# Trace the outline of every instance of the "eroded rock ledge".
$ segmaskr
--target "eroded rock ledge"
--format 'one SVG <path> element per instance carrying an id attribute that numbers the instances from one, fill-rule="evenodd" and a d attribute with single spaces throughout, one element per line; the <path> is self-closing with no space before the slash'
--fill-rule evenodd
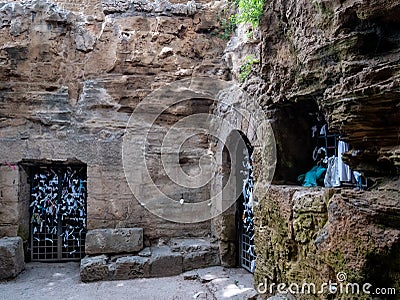
<path id="1" fill-rule="evenodd" d="M 260 63 L 253 68 L 253 75 L 246 80 L 244 87 L 255 96 L 271 121 L 274 128 L 278 154 L 277 171 L 274 179 L 276 184 L 295 184 L 297 176 L 312 167 L 310 129 L 315 121 L 311 115 L 322 112 L 331 132 L 335 132 L 350 144 L 351 150 L 345 154 L 345 160 L 353 169 L 358 170 L 371 179 L 370 191 L 358 192 L 349 189 L 308 189 L 301 187 L 282 185 L 273 186 L 269 191 L 258 190 L 256 194 L 261 203 L 256 212 L 256 232 L 257 266 L 255 276 L 256 283 L 263 283 L 265 277 L 269 283 L 300 283 L 302 279 L 317 284 L 336 280 L 337 272 L 346 272 L 349 282 L 370 283 L 377 287 L 399 287 L 398 249 L 400 244 L 399 225 L 400 200 L 399 196 L 400 110 L 399 104 L 400 36 L 398 29 L 400 22 L 400 4 L 392 1 L 289 1 L 276 0 L 267 3 L 259 32 L 254 36 L 260 40 L 230 48 L 228 54 L 233 62 L 244 56 L 243 52 L 252 53 L 260 58 Z M 256 173 L 262 162 L 256 157 L 254 167 Z M 237 65 L 232 67 L 234 75 L 238 75 Z M 310 294 L 303 299 L 312 299 Z"/>
<path id="2" fill-rule="evenodd" d="M 397 186 L 398 182 L 384 185 L 379 191 L 359 192 L 343 189 L 308 188 L 289 186 L 272 186 L 264 196 L 255 212 L 257 259 L 255 283 L 297 283 L 301 285 L 304 280 L 319 287 L 324 283 L 337 281 L 336 274 L 344 271 L 348 277 L 346 282 L 369 283 L 374 287 L 393 287 L 399 289 L 400 268 L 398 264 L 400 241 L 400 212 Z M 308 299 L 319 295 L 300 295 Z M 327 293 L 319 297 L 327 297 Z"/>
<path id="3" fill-rule="evenodd" d="M 393 1 L 289 1 L 268 1 L 258 35 L 260 42 L 259 47 L 252 52 L 261 57 L 257 70 L 259 76 L 253 76 L 246 84 L 248 90 L 258 96 L 258 101 L 270 114 L 278 132 L 278 147 L 282 147 L 283 159 L 295 160 L 296 154 L 291 153 L 301 134 L 306 148 L 308 132 L 297 130 L 285 129 L 283 118 L 291 118 L 295 127 L 302 128 L 299 119 L 306 120 L 310 116 L 301 112 L 308 106 L 315 106 L 323 112 L 330 130 L 337 133 L 351 145 L 352 149 L 345 158 L 352 168 L 360 170 L 370 176 L 382 176 L 399 174 L 400 157 L 399 139 L 400 117 L 399 99 L 400 87 L 400 35 L 398 31 L 400 4 Z M 284 140 L 279 135 L 296 142 L 289 143 Z M 233 57 L 238 55 L 238 47 L 233 50 Z M 290 107 L 295 107 L 294 112 L 290 112 Z"/>

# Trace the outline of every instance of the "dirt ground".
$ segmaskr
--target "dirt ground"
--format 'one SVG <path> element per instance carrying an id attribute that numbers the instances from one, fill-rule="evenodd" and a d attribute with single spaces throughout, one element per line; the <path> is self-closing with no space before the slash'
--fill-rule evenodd
<path id="1" fill-rule="evenodd" d="M 253 276 L 245 270 L 240 268 L 228 269 L 221 267 L 214 267 L 192 271 L 177 276 L 161 278 L 138 279 L 121 281 L 106 281 L 90 283 L 84 283 L 80 281 L 79 272 L 79 263 L 28 263 L 24 271 L 15 279 L 0 283 L 0 300 L 39 299 L 66 299 L 70 300 L 75 299 L 83 300 L 90 299 L 113 299 L 117 300 L 128 299 L 140 299 L 159 300 L 180 299 L 184 300 L 191 299 L 248 299 L 256 297 L 256 293 L 253 287 Z"/>

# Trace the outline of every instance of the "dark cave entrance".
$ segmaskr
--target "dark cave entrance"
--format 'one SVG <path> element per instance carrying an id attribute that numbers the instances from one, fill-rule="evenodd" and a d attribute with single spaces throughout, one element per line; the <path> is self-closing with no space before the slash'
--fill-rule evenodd
<path id="1" fill-rule="evenodd" d="M 325 117 L 319 108 L 317 102 L 313 99 L 304 99 L 297 102 L 287 102 L 274 105 L 270 110 L 270 114 L 274 116 L 273 120 L 271 124 L 273 128 L 277 145 L 277 164 L 273 184 L 282 184 L 299 185 L 297 179 L 299 175 L 308 171 L 314 164 L 313 153 L 316 147 L 317 147 L 326 141 L 317 141 L 316 136 L 326 123 Z M 313 137 L 313 126 L 316 130 Z"/>
<path id="2" fill-rule="evenodd" d="M 368 187 L 367 179 L 361 173 L 351 169 L 342 159 L 342 153 L 348 152 L 352 147 L 340 136 L 339 132 L 329 130 L 325 115 L 320 109 L 315 99 L 303 99 L 296 102 L 289 102 L 277 104 L 270 109 L 270 114 L 274 116 L 272 126 L 274 130 L 277 147 L 277 164 L 273 182 L 274 184 L 281 185 L 287 184 L 292 185 L 302 185 L 308 187 L 322 186 L 323 187 L 343 187 L 354 188 L 362 190 Z"/>

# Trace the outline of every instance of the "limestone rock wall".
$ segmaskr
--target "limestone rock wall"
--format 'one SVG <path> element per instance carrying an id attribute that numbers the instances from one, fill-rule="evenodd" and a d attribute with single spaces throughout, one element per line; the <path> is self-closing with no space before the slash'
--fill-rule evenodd
<path id="1" fill-rule="evenodd" d="M 397 220 L 399 206 L 399 134 L 400 122 L 399 99 L 399 69 L 400 47 L 399 19 L 400 4 L 395 1 L 266 1 L 265 11 L 259 27 L 252 39 L 243 34 L 230 42 L 225 56 L 232 69 L 234 77 L 238 78 L 246 55 L 251 54 L 261 61 L 253 65 L 253 72 L 242 85 L 263 109 L 272 123 L 277 144 L 277 165 L 274 179 L 276 184 L 296 184 L 296 177 L 312 168 L 312 155 L 311 126 L 318 122 L 327 122 L 330 131 L 337 133 L 350 144 L 351 150 L 345 154 L 345 160 L 353 169 L 361 171 L 371 182 L 370 190 L 359 193 L 349 190 L 306 189 L 294 186 L 276 185 L 270 189 L 258 188 L 255 193 L 260 203 L 255 212 L 257 264 L 255 276 L 256 284 L 263 283 L 299 283 L 303 280 L 317 284 L 330 281 L 337 282 L 336 276 L 337 272 L 346 272 L 349 282 L 370 283 L 375 287 L 397 287 L 399 270 L 398 266 L 399 228 Z M 265 176 L 258 176 L 262 171 L 263 157 L 255 157 L 254 167 L 256 180 L 262 181 Z M 336 295 L 337 299 L 347 299 L 342 295 Z M 320 295 L 321 299 L 326 299 L 328 295 Z M 312 297 L 306 294 L 305 299 Z"/>
<path id="2" fill-rule="evenodd" d="M 210 223 L 193 224 L 177 224 L 163 220 L 151 214 L 135 200 L 126 182 L 121 161 L 121 145 L 128 118 L 139 102 L 151 92 L 168 83 L 180 79 L 201 76 L 224 78 L 229 74 L 220 58 L 226 43 L 212 33 L 218 25 L 216 15 L 219 7 L 205 1 L 178 2 L 133 0 L 129 1 L 53 1 L 33 0 L 0 2 L 0 150 L 1 156 L 0 191 L 0 235 L 16 235 L 18 231 L 28 233 L 27 221 L 20 220 L 26 217 L 19 209 L 27 204 L 26 181 L 19 185 L 19 173 L 27 171 L 17 164 L 22 161 L 75 159 L 87 164 L 88 184 L 88 228 L 143 227 L 146 242 L 163 237 L 192 235 L 205 236 L 210 233 Z M 203 111 L 208 108 L 189 104 L 186 111 L 169 111 L 165 119 L 172 124 L 181 117 L 199 110 Z M 190 141 L 188 147 L 200 153 L 208 148 L 207 140 Z M 192 198 L 199 201 L 208 197 L 209 189 L 197 190 Z M 189 160 L 183 167 L 190 172 L 193 162 Z M 163 178 L 157 178 L 161 186 L 168 186 Z M 172 194 L 179 200 L 180 190 L 175 189 Z M 7 164 L 18 166 L 16 171 Z M 158 145 L 158 137 L 153 142 Z"/>
<path id="3" fill-rule="evenodd" d="M 276 1 L 268 2 L 261 25 L 260 34 L 262 43 L 260 48 L 261 62 L 259 66 L 260 78 L 249 84 L 257 88 L 260 103 L 269 108 L 283 107 L 295 103 L 301 107 L 313 103 L 321 109 L 331 131 L 339 133 L 343 139 L 349 142 L 352 149 L 345 159 L 354 168 L 362 171 L 371 176 L 378 175 L 399 174 L 399 138 L 400 118 L 398 94 L 399 90 L 399 62 L 400 36 L 398 32 L 400 4 L 395 1 Z M 283 152 L 288 152 L 295 143 L 283 147 Z M 285 135 L 285 129 L 281 126 L 279 130 Z M 303 133 L 304 141 L 310 133 Z M 289 139 L 297 139 L 289 134 Z"/>
<path id="4" fill-rule="evenodd" d="M 383 185 L 378 191 L 355 192 L 351 190 L 329 189 L 314 189 L 290 186 L 272 186 L 265 194 L 255 212 L 257 261 L 255 276 L 256 285 L 262 283 L 261 290 L 267 285 L 282 283 L 287 285 L 296 284 L 301 288 L 303 283 L 313 283 L 316 287 L 314 294 L 301 294 L 298 289 L 297 299 L 327 299 L 330 293 L 327 286 L 323 293 L 318 293 L 324 283 L 340 283 L 337 278 L 338 272 L 344 272 L 347 277 L 342 283 L 345 291 L 347 283 L 360 283 L 360 291 L 364 283 L 371 284 L 370 292 L 374 292 L 376 288 L 399 288 L 399 277 L 400 273 L 398 251 L 400 235 L 398 224 L 399 215 L 397 182 Z M 338 292 L 331 295 L 332 299 L 354 299 L 354 293 Z M 370 299 L 370 295 L 360 292 L 358 299 Z"/>

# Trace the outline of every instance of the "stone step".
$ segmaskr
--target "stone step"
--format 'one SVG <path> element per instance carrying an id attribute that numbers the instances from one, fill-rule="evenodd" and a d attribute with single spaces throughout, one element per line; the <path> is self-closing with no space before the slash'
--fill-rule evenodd
<path id="1" fill-rule="evenodd" d="M 106 254 L 94 256 L 87 256 L 81 260 L 80 276 L 83 282 L 103 280 L 118 280 L 138 278 L 157 277 L 163 277 L 177 275 L 185 271 L 212 266 L 220 265 L 218 246 L 207 239 L 173 239 L 166 245 L 149 247 L 144 249 L 135 255 L 117 255 L 111 256 Z"/>
<path id="2" fill-rule="evenodd" d="M 6 279 L 10 279 L 16 277 L 25 267 L 23 245 L 23 240 L 19 237 L 5 237 L 0 239 L 0 280 Z"/>
<path id="3" fill-rule="evenodd" d="M 86 235 L 85 246 L 85 252 L 87 255 L 110 254 L 128 253 L 132 253 L 140 251 L 143 249 L 143 228 L 118 228 L 116 229 L 101 229 L 89 230 Z"/>
<path id="4" fill-rule="evenodd" d="M 175 239 L 171 239 L 170 244 L 171 250 L 174 252 L 180 252 L 183 256 L 183 261 L 182 263 L 183 271 L 187 271 L 195 269 L 218 265 L 220 264 L 219 249 L 218 244 L 212 243 L 206 239 L 185 239 L 177 238 Z"/>

